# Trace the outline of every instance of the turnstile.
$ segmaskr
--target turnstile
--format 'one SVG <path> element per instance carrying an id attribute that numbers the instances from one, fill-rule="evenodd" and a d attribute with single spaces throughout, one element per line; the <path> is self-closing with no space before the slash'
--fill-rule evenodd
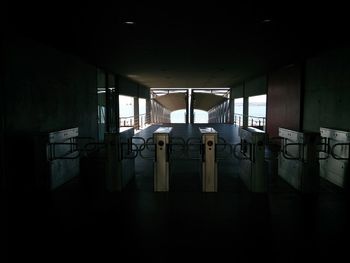
<path id="1" fill-rule="evenodd" d="M 319 140 L 319 134 L 312 132 L 300 132 L 283 128 L 279 128 L 279 136 L 282 140 L 281 145 L 281 149 L 278 156 L 278 172 L 279 176 L 296 189 L 303 192 L 317 192 L 319 188 L 319 178 L 318 151 L 317 147 Z"/>
<path id="2" fill-rule="evenodd" d="M 349 152 L 350 148 L 350 132 L 321 127 L 320 132 L 321 136 L 324 141 L 324 145 L 322 150 L 319 154 L 320 176 L 333 183 L 341 187 L 345 187 L 347 183 L 346 181 L 349 180 L 349 171 L 348 164 L 350 156 Z"/>
<path id="3" fill-rule="evenodd" d="M 241 141 L 241 151 L 242 157 L 240 161 L 240 177 L 250 191 L 255 192 L 267 192 L 267 166 L 265 160 L 265 145 L 266 135 L 264 131 L 251 127 L 245 128 L 239 128 L 239 134 Z"/>
<path id="4" fill-rule="evenodd" d="M 215 149 L 218 138 L 218 135 L 215 129 L 209 127 L 207 128 L 199 128 L 201 134 L 202 140 L 202 173 L 201 177 L 202 183 L 202 192 L 217 192 L 217 162 L 215 156 Z"/>
<path id="5" fill-rule="evenodd" d="M 172 127 L 159 127 L 153 134 L 153 138 L 155 145 L 155 151 L 154 174 L 154 192 L 164 192 L 169 191 L 169 146 L 170 138 Z"/>
<path id="6" fill-rule="evenodd" d="M 36 187 L 40 189 L 49 189 L 53 190 L 72 179 L 80 173 L 80 163 L 79 152 L 77 148 L 76 138 L 78 137 L 79 129 L 76 127 L 73 128 L 38 134 L 34 136 L 34 151 L 35 163 L 36 183 Z"/>
<path id="7" fill-rule="evenodd" d="M 120 191 L 131 181 L 134 176 L 135 162 L 134 158 L 125 158 L 129 153 L 132 149 L 130 149 L 131 145 L 131 139 L 134 134 L 134 129 L 130 127 L 120 128 L 118 133 L 105 133 L 106 154 L 105 173 L 105 181 L 107 190 L 112 191 Z"/>

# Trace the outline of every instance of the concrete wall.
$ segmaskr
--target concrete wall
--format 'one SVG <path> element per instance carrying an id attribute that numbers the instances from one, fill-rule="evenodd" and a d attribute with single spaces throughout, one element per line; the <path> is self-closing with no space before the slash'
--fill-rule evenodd
<path id="1" fill-rule="evenodd" d="M 267 131 L 270 137 L 278 136 L 278 128 L 281 127 L 294 130 L 301 130 L 301 106 L 302 96 L 301 92 L 302 86 L 302 76 L 301 65 L 293 65 L 288 66 L 280 69 L 269 74 L 268 81 L 267 111 Z"/>
<path id="2" fill-rule="evenodd" d="M 230 95 L 230 97 L 233 101 L 236 98 L 242 98 L 244 95 L 244 85 L 243 83 L 241 84 L 235 85 L 235 86 L 231 88 Z"/>
<path id="3" fill-rule="evenodd" d="M 97 132 L 97 113 L 96 68 L 81 61 L 73 56 L 65 54 L 27 39 L 19 38 L 7 40 L 5 47 L 6 63 L 4 87 L 6 91 L 5 127 L 7 132 L 28 132 L 47 131 L 75 127 L 79 127 L 80 135 L 96 137 Z"/>
<path id="4" fill-rule="evenodd" d="M 118 84 L 119 94 L 128 96 L 141 98 L 150 99 L 150 89 L 147 87 L 139 84 L 131 80 L 121 76 L 118 76 Z"/>
<path id="5" fill-rule="evenodd" d="M 253 96 L 265 94 L 267 93 L 267 80 L 266 76 L 262 76 L 257 78 L 256 78 L 249 80 L 248 79 L 245 83 L 244 90 L 244 96 L 248 97 Z"/>
<path id="6" fill-rule="evenodd" d="M 267 78 L 266 76 L 262 76 L 253 79 L 247 80 L 243 83 L 236 85 L 231 88 L 230 94 L 230 98 L 232 99 L 244 97 L 266 94 L 267 92 Z"/>
<path id="7" fill-rule="evenodd" d="M 59 130 L 74 127 L 79 127 L 79 136 L 97 137 L 97 103 L 96 80 L 96 68 L 71 55 L 63 53 L 26 38 L 13 37 L 6 39 L 4 48 L 5 70 L 3 85 L 4 105 L 2 105 L 4 113 L 3 128 L 6 134 L 4 149 L 5 155 L 5 187 L 8 192 L 24 193 L 33 190 L 32 186 L 35 180 L 33 147 L 31 137 L 33 133 Z"/>
<path id="8" fill-rule="evenodd" d="M 339 129 L 350 129 L 350 49 L 339 49 L 331 51 L 314 58 L 307 60 L 305 71 L 305 84 L 304 105 L 303 124 L 304 130 L 308 130 L 318 132 L 320 127 L 327 127 Z"/>

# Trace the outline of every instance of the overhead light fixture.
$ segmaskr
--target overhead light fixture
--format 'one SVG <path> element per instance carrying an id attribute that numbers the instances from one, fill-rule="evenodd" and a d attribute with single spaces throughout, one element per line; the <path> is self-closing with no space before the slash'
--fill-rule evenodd
<path id="1" fill-rule="evenodd" d="M 136 23 L 133 21 L 125 21 L 124 24 L 130 25 L 134 25 Z"/>
<path id="2" fill-rule="evenodd" d="M 260 22 L 265 23 L 269 23 L 273 21 L 270 19 L 265 19 Z"/>

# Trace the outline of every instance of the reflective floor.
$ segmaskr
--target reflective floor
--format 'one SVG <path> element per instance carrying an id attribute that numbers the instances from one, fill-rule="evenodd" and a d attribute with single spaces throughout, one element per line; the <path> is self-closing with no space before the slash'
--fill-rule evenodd
<path id="1" fill-rule="evenodd" d="M 171 187 L 169 193 L 153 193 L 153 165 L 151 160 L 136 159 L 136 178 L 122 193 L 109 193 L 103 190 L 103 159 L 93 158 L 89 160 L 82 160 L 82 168 L 80 176 L 49 194 L 35 194 L 19 196 L 10 201 L 10 257 L 14 260 L 24 257 L 28 260 L 33 259 L 46 262 L 66 260 L 98 260 L 103 263 L 107 258 L 114 261 L 147 260 L 154 262 L 184 261 L 188 260 L 243 261 L 267 260 L 271 262 L 298 262 L 306 260 L 330 260 L 334 262 L 348 257 L 349 219 L 348 200 L 345 192 L 329 183 L 321 180 L 320 193 L 312 195 L 298 193 L 274 173 L 274 167 L 269 169 L 269 192 L 265 194 L 250 193 L 240 179 L 236 159 L 219 161 L 218 193 L 201 193 L 200 188 L 199 165 L 197 160 L 173 160 L 171 168 Z M 234 143 L 238 141 L 237 128 L 232 125 L 212 125 L 227 142 Z M 174 136 L 186 138 L 199 136 L 198 125 L 174 125 Z M 151 126 L 137 135 L 148 138 L 158 126 Z"/>

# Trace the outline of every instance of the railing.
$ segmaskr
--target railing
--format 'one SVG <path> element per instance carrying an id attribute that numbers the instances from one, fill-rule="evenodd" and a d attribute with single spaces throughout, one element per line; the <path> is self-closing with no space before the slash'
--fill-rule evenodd
<path id="1" fill-rule="evenodd" d="M 140 129 L 141 129 L 145 128 L 146 124 L 146 114 L 141 114 L 137 116 L 136 117 L 136 123 L 135 120 L 135 116 L 121 117 L 119 118 L 120 126 L 121 127 L 135 127 L 138 125 Z"/>
<path id="2" fill-rule="evenodd" d="M 220 104 L 215 106 L 208 111 L 208 122 L 211 123 L 228 123 L 230 118 L 229 116 L 229 112 L 230 106 L 229 100 L 225 100 L 224 102 Z"/>
<path id="3" fill-rule="evenodd" d="M 120 127 L 133 127 L 134 123 L 134 116 L 129 116 L 127 117 L 119 117 L 120 125 Z"/>
<path id="4" fill-rule="evenodd" d="M 247 118 L 248 120 L 248 126 L 255 127 L 257 127 L 263 130 L 265 130 L 266 126 L 266 119 L 265 117 L 249 116 L 241 114 L 234 114 L 234 124 L 238 125 L 239 126 L 243 126 L 244 118 Z"/>

